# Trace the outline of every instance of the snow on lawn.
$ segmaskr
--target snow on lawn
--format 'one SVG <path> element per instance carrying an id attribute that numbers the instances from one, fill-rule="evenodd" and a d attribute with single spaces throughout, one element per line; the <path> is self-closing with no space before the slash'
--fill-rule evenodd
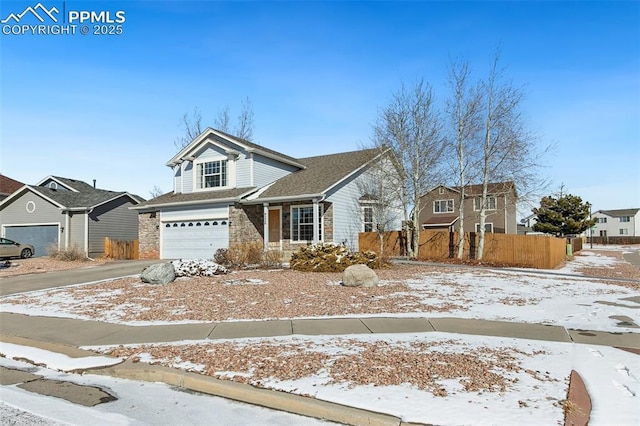
<path id="1" fill-rule="evenodd" d="M 313 307 L 348 291 L 329 281 L 316 299 L 302 299 L 305 295 L 301 285 L 293 287 L 288 283 L 282 284 L 290 293 L 283 296 L 280 310 L 258 312 L 255 316 L 243 317 L 258 300 L 252 299 L 234 301 L 234 310 L 225 317 L 209 318 L 215 307 L 206 303 L 219 303 L 215 299 L 190 302 L 186 294 L 181 295 L 185 300 L 169 307 L 167 299 L 155 300 L 150 298 L 158 286 L 137 283 L 130 287 L 134 292 L 147 285 L 149 290 L 137 298 L 124 296 L 121 289 L 101 290 L 100 283 L 40 291 L 1 298 L 0 311 L 39 316 L 51 316 L 94 320 L 131 325 L 148 325 L 174 323 L 249 320 L 333 317 L 452 317 L 549 324 L 568 328 L 615 332 L 635 332 L 637 328 L 618 326 L 619 320 L 611 317 L 629 317 L 635 324 L 640 324 L 640 315 L 637 302 L 624 299 L 640 296 L 640 291 L 627 281 L 625 287 L 610 280 L 590 277 L 563 275 L 568 269 L 544 273 L 528 270 L 465 268 L 444 268 L 429 268 L 412 278 L 402 280 L 403 286 L 396 285 L 398 291 L 384 289 L 393 287 L 389 281 L 381 281 L 380 291 L 388 292 L 373 297 L 367 289 L 351 299 L 346 299 L 333 314 L 314 313 Z M 602 264 L 616 261 L 587 254 L 575 258 L 584 264 Z M 193 307 L 202 310 L 194 316 L 200 320 L 187 320 L 180 318 Z M 366 306 L 381 298 L 387 298 L 386 304 L 367 310 Z M 148 313 L 152 308 L 156 316 L 154 320 L 139 320 L 138 316 Z M 298 305 L 305 309 L 305 314 L 299 315 L 291 314 Z M 261 281 L 260 287 L 268 289 L 270 283 Z"/>
<path id="2" fill-rule="evenodd" d="M 635 425 L 639 421 L 638 404 L 640 366 L 637 355 L 607 347 L 495 337 L 457 335 L 445 333 L 413 333 L 400 335 L 354 335 L 339 337 L 288 337 L 234 340 L 209 343 L 187 341 L 169 344 L 121 346 L 117 348 L 97 347 L 90 348 L 138 358 L 143 362 L 150 362 L 293 393 L 401 417 L 402 421 L 446 425 L 475 424 L 512 424 L 516 418 L 519 424 L 562 424 L 570 371 L 575 368 L 581 374 L 591 395 L 594 409 L 590 424 Z"/>

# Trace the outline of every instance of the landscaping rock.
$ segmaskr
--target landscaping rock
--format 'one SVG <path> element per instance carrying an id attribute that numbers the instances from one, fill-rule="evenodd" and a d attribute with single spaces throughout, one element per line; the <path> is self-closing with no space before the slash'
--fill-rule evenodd
<path id="1" fill-rule="evenodd" d="M 228 273 L 228 269 L 221 265 L 212 261 L 203 259 L 180 259 L 172 262 L 174 267 L 176 276 L 180 277 L 209 276 L 219 275 Z"/>
<path id="2" fill-rule="evenodd" d="M 379 279 L 376 273 L 372 269 L 367 266 L 362 264 L 348 266 L 343 273 L 342 284 L 349 287 L 373 287 L 377 286 Z"/>
<path id="3" fill-rule="evenodd" d="M 141 278 L 142 282 L 154 284 L 167 284 L 174 281 L 176 277 L 174 266 L 170 261 L 165 263 L 153 264 L 143 270 L 141 274 Z"/>

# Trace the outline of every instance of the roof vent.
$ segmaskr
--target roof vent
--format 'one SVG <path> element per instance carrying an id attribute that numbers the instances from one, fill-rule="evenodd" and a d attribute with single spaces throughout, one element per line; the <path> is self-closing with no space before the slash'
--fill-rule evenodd
<path id="1" fill-rule="evenodd" d="M 96 179 L 93 179 L 93 187 L 96 188 Z"/>

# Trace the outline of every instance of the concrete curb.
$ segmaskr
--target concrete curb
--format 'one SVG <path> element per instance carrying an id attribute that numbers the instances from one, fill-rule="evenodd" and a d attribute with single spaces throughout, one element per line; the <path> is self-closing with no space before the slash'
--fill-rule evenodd
<path id="1" fill-rule="evenodd" d="M 247 384 L 217 379 L 199 374 L 161 366 L 126 361 L 111 367 L 83 370 L 88 373 L 128 379 L 155 382 L 161 382 L 174 386 L 268 408 L 355 426 L 407 426 L 411 425 L 394 416 L 351 407 L 304 396 L 297 395 L 275 390 L 257 388 Z"/>

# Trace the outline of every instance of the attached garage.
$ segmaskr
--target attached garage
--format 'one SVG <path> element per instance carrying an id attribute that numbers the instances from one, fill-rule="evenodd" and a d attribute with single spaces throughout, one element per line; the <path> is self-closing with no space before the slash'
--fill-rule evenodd
<path id="1" fill-rule="evenodd" d="M 184 221 L 170 221 L 162 223 L 161 243 L 162 249 L 161 258 L 166 259 L 192 258 L 213 259 L 215 252 L 221 248 L 228 248 L 229 236 L 229 221 L 227 217 L 223 219 L 215 219 Z"/>
<path id="2" fill-rule="evenodd" d="M 35 250 L 33 257 L 45 256 L 49 254 L 48 251 L 50 247 L 58 248 L 59 225 L 40 225 L 18 226 L 5 226 L 5 237 L 18 242 L 33 245 Z"/>

